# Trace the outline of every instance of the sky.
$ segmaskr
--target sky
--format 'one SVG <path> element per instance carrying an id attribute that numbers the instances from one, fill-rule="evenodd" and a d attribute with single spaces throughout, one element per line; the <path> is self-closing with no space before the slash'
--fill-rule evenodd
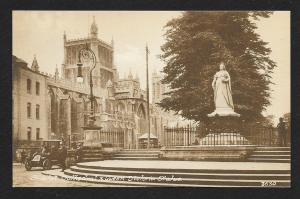
<path id="1" fill-rule="evenodd" d="M 145 46 L 147 42 L 150 51 L 149 60 L 149 71 L 151 80 L 151 73 L 161 71 L 164 65 L 157 56 L 161 53 L 160 46 L 165 42 L 164 31 L 164 27 L 167 22 L 173 18 L 181 15 L 180 11 L 13 11 L 13 54 L 27 62 L 30 67 L 34 56 L 36 55 L 41 71 L 54 74 L 56 65 L 59 69 L 63 61 L 63 34 L 65 30 L 68 39 L 73 39 L 87 37 L 94 15 L 98 30 L 98 38 L 110 43 L 113 38 L 115 52 L 114 56 L 115 62 L 121 78 L 128 75 L 130 70 L 135 77 L 136 73 L 140 79 L 142 88 L 145 88 L 146 83 L 145 56 Z M 257 32 L 272 50 L 270 57 L 276 62 L 278 66 L 272 75 L 275 85 L 270 86 L 272 90 L 271 101 L 272 105 L 267 108 L 265 115 L 275 115 L 276 120 L 285 113 L 290 111 L 290 12 L 286 11 L 277 11 L 269 18 L 260 20 L 256 22 L 258 27 Z"/>

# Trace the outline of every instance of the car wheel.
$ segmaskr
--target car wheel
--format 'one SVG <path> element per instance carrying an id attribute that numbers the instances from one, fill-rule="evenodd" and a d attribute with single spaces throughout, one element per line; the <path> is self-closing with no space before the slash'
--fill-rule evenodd
<path id="1" fill-rule="evenodd" d="M 50 160 L 49 159 L 45 159 L 43 162 L 43 168 L 44 170 L 48 170 L 51 169 L 52 165 Z"/>
<path id="2" fill-rule="evenodd" d="M 27 171 L 31 170 L 32 166 L 30 161 L 26 160 L 25 163 L 25 168 Z"/>

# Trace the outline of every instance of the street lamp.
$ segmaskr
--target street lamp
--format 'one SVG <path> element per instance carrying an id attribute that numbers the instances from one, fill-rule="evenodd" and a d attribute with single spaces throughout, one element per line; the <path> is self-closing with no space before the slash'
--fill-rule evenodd
<path id="1" fill-rule="evenodd" d="M 77 64 L 78 68 L 77 80 L 78 81 L 76 82 L 83 83 L 82 68 L 82 63 L 79 57 L 78 57 L 78 61 L 79 60 Z M 80 56 L 80 52 L 79 55 L 78 56 Z"/>
<path id="2" fill-rule="evenodd" d="M 78 56 L 78 62 L 77 64 L 78 68 L 77 81 L 78 79 L 81 83 L 83 79 L 82 70 L 83 63 L 88 64 L 90 67 L 89 76 L 90 74 L 90 97 L 91 109 L 91 113 L 89 117 L 89 126 L 94 126 L 95 118 L 95 111 L 94 104 L 95 98 L 93 94 L 93 90 L 92 71 L 95 69 L 96 65 L 96 58 L 95 54 L 89 47 L 87 43 L 86 42 L 86 46 L 79 51 Z"/>

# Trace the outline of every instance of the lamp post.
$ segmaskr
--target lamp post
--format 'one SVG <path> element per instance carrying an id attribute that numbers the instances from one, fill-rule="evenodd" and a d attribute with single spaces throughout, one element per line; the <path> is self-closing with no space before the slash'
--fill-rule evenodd
<path id="1" fill-rule="evenodd" d="M 89 120 L 88 124 L 83 126 L 83 135 L 84 139 L 83 143 L 83 147 L 91 147 L 100 149 L 102 147 L 102 143 L 100 137 L 101 129 L 102 127 L 95 125 L 95 108 L 94 104 L 95 100 L 95 97 L 93 93 L 93 84 L 92 73 L 96 66 L 96 58 L 95 54 L 89 47 L 87 43 L 86 42 L 86 46 L 79 51 L 78 56 L 78 61 L 77 65 L 78 67 L 78 71 L 77 78 L 81 79 L 83 78 L 82 73 L 82 65 L 84 64 L 89 67 L 89 74 L 90 82 L 89 80 L 90 90 L 90 95 L 91 111 L 89 115 Z M 103 158 L 101 154 L 100 156 L 96 158 L 99 160 L 103 160 Z"/>
<path id="2" fill-rule="evenodd" d="M 89 118 L 89 126 L 94 126 L 95 118 L 95 113 L 94 102 L 95 98 L 93 94 L 93 88 L 92 71 L 95 69 L 96 65 L 96 58 L 95 54 L 89 47 L 87 43 L 86 42 L 86 47 L 81 49 L 78 54 L 78 61 L 77 65 L 78 67 L 78 71 L 77 80 L 78 78 L 82 79 L 83 78 L 82 73 L 82 67 L 83 63 L 87 63 L 89 64 L 91 69 L 90 69 L 89 73 L 90 79 L 90 94 L 91 112 Z"/>
<path id="3" fill-rule="evenodd" d="M 148 130 L 147 145 L 147 149 L 150 149 L 150 137 L 151 131 L 150 133 L 151 129 L 150 116 L 150 110 L 149 93 L 149 82 L 148 61 L 148 56 L 150 52 L 148 48 L 148 46 L 146 43 L 146 79 L 147 83 L 146 81 L 147 98 L 147 109 L 148 125 Z"/>

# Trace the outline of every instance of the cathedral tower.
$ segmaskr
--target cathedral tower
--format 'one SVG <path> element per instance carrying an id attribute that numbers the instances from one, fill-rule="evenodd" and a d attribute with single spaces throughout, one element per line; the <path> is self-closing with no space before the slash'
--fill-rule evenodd
<path id="1" fill-rule="evenodd" d="M 65 32 L 63 37 L 64 43 L 64 62 L 62 65 L 62 72 L 63 78 L 73 81 L 77 81 L 77 71 L 78 55 L 80 50 L 86 47 L 86 44 L 93 51 L 96 57 L 96 67 L 93 71 L 93 82 L 95 89 L 101 88 L 105 90 L 108 80 L 115 83 L 116 79 L 116 69 L 113 62 L 113 53 L 114 55 L 113 43 L 108 43 L 98 38 L 98 28 L 94 17 L 91 25 L 90 30 L 89 36 L 85 38 L 75 39 L 67 39 Z M 87 59 L 87 63 L 83 63 L 82 69 L 83 81 L 84 84 L 89 84 L 89 75 L 90 67 Z"/>

